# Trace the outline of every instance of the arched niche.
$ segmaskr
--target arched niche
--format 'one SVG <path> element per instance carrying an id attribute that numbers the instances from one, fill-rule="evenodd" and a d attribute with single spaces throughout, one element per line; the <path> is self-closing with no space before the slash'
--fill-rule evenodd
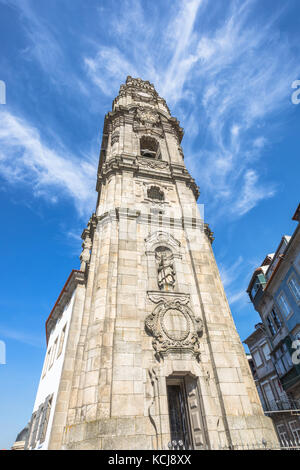
<path id="1" fill-rule="evenodd" d="M 147 158 L 157 159 L 161 159 L 161 156 L 159 143 L 154 137 L 147 135 L 142 135 L 140 139 L 140 155 Z"/>

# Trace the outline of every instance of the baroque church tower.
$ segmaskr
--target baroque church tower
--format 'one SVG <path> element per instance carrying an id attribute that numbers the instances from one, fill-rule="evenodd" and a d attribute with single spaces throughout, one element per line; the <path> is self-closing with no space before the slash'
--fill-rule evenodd
<path id="1" fill-rule="evenodd" d="M 82 235 L 81 268 L 72 271 L 46 323 L 47 352 L 31 420 L 26 445 L 27 449 L 209 449 L 242 444 L 261 444 L 263 438 L 270 446 L 277 441 L 271 420 L 264 416 L 244 351 L 233 321 L 212 250 L 213 235 L 197 207 L 198 187 L 185 167 L 181 141 L 184 133 L 177 119 L 172 117 L 164 99 L 159 96 L 151 83 L 128 76 L 113 104 L 112 109 L 105 117 L 97 180 L 98 197 L 96 211 L 91 217 Z"/>

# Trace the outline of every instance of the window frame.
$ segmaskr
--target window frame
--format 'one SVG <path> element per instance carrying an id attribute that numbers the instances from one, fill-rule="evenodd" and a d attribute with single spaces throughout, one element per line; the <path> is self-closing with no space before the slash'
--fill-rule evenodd
<path id="1" fill-rule="evenodd" d="M 288 430 L 285 424 L 283 423 L 279 423 L 281 424 L 277 424 L 276 427 L 279 438 L 281 442 L 284 441 L 288 441 Z M 283 432 L 282 433 L 279 429 L 279 427 L 282 427 L 286 430 Z M 287 435 L 283 437 L 282 436 L 283 434 Z"/>
<path id="2" fill-rule="evenodd" d="M 266 361 L 267 362 L 271 360 L 271 350 L 269 345 L 268 342 L 266 342 L 260 346 L 260 350 L 261 349 L 263 354 Z M 268 356 L 268 358 L 266 355 L 264 349 L 266 347 L 267 347 L 269 351 Z"/>
<path id="3" fill-rule="evenodd" d="M 264 361 L 261 353 L 260 348 L 257 347 L 252 353 L 252 357 L 254 361 L 256 367 L 258 370 L 258 368 L 263 366 L 265 362 Z M 261 364 L 259 365 L 258 365 L 254 355 L 256 354 L 257 352 L 261 360 Z"/>
<path id="4" fill-rule="evenodd" d="M 55 357 L 57 349 L 58 340 L 58 336 L 53 343 L 52 348 L 52 353 L 50 362 L 49 367 L 49 371 L 53 365 L 55 361 Z"/>
<path id="5" fill-rule="evenodd" d="M 62 354 L 63 349 L 65 341 L 66 331 L 67 322 L 62 329 L 61 331 L 59 345 L 58 347 L 57 358 Z"/>
<path id="6" fill-rule="evenodd" d="M 299 420 L 293 420 L 288 422 L 289 427 L 294 439 L 296 439 L 300 441 L 300 424 Z M 292 428 L 291 424 L 294 424 L 292 423 L 296 423 L 297 426 L 299 426 L 295 429 Z M 294 431 L 296 433 L 296 437 L 294 433 Z"/>
<path id="7" fill-rule="evenodd" d="M 268 330 L 270 333 L 271 337 L 275 337 L 279 330 L 276 330 L 271 316 L 270 313 L 268 313 L 265 318 L 266 318 L 266 322 Z"/>
<path id="8" fill-rule="evenodd" d="M 279 294 L 277 296 L 277 304 L 280 311 L 284 317 L 285 319 L 289 319 L 293 314 L 294 313 L 292 308 L 291 307 L 286 295 L 282 289 Z M 286 313 L 285 306 L 284 308 L 285 303 L 289 308 L 289 313 Z M 285 301 L 286 302 L 283 302 L 279 299 L 282 297 Z"/>
<path id="9" fill-rule="evenodd" d="M 296 303 L 299 304 L 300 304 L 300 285 L 296 276 L 295 277 L 295 273 L 291 273 L 287 281 L 287 285 L 294 298 Z M 296 285 L 296 290 L 297 292 L 299 288 L 299 292 L 295 293 L 292 288 L 291 289 L 290 283 L 292 280 L 296 281 L 297 287 Z M 298 295 L 298 299 L 297 297 Z"/>

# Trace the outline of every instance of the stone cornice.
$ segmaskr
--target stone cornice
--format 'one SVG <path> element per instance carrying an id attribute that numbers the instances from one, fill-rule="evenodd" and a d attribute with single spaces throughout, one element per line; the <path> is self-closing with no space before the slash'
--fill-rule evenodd
<path id="1" fill-rule="evenodd" d="M 98 179 L 96 189 L 100 191 L 100 184 L 105 182 L 111 174 L 120 174 L 124 171 L 133 171 L 134 176 L 138 176 L 174 182 L 179 180 L 186 182 L 187 186 L 192 189 L 196 200 L 198 199 L 200 192 L 195 180 L 191 177 L 184 165 L 175 164 L 171 164 L 166 161 L 149 159 L 138 156 L 127 155 L 121 154 L 123 155 L 117 155 L 104 163 L 98 175 Z"/>
<path id="2" fill-rule="evenodd" d="M 183 216 L 185 217 L 172 217 L 161 215 L 155 215 L 150 213 L 123 207 L 117 207 L 97 216 L 97 226 L 105 224 L 114 221 L 118 221 L 121 219 L 137 219 L 137 223 L 160 227 L 161 230 L 164 227 L 181 228 L 185 228 L 203 231 L 210 237 L 210 240 L 213 239 L 212 233 L 206 224 L 199 218 Z"/>

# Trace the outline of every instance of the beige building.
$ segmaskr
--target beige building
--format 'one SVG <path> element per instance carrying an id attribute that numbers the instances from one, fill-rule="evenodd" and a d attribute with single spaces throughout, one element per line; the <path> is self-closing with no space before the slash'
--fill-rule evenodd
<path id="1" fill-rule="evenodd" d="M 236 330 L 224 291 L 212 250 L 213 236 L 197 206 L 198 188 L 185 166 L 181 142 L 184 133 L 176 118 L 172 117 L 165 100 L 158 95 L 151 83 L 128 76 L 113 104 L 112 111 L 105 116 L 97 182 L 98 199 L 96 209 L 82 235 L 83 245 L 80 271 L 72 271 L 47 321 L 48 346 L 26 445 L 29 449 L 208 449 L 266 442 L 268 446 L 277 445 L 277 438 L 271 420 L 264 415 L 243 347 Z"/>

